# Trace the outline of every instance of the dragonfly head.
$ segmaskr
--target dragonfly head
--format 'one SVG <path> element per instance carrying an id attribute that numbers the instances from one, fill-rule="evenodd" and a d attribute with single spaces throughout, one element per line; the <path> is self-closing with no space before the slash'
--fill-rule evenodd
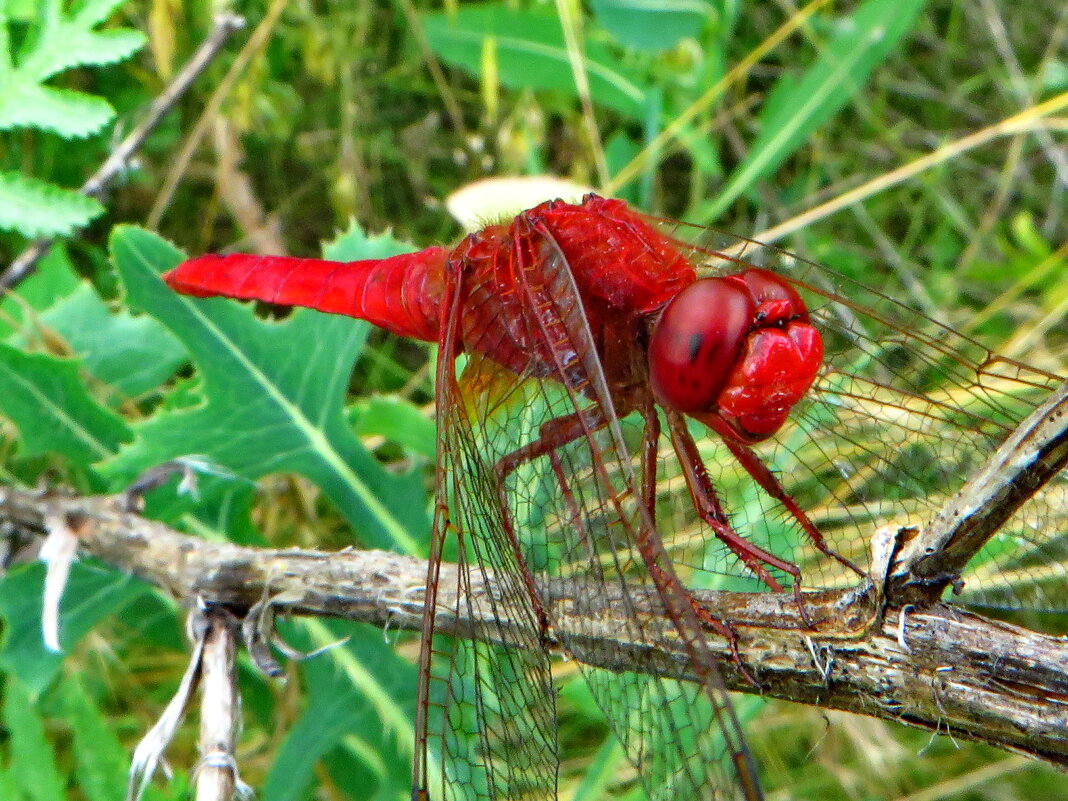
<path id="1" fill-rule="evenodd" d="M 649 348 L 649 371 L 653 390 L 660 403 L 709 423 L 719 431 L 723 424 L 743 440 L 754 443 L 775 433 L 785 421 L 793 405 L 805 395 L 815 378 L 822 362 L 823 346 L 819 332 L 811 325 L 805 305 L 795 290 L 781 278 L 766 270 L 751 268 L 735 275 L 697 280 L 681 291 L 667 304 L 653 331 Z"/>

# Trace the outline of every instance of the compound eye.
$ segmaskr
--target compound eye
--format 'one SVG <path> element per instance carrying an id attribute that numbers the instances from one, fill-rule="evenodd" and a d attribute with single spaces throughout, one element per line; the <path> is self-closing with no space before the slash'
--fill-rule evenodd
<path id="1" fill-rule="evenodd" d="M 682 290 L 665 308 L 652 334 L 648 354 L 651 385 L 657 398 L 663 404 L 683 413 L 692 414 L 715 410 L 719 396 L 731 375 L 745 339 L 754 321 L 756 308 L 746 284 L 737 277 L 700 279 Z"/>

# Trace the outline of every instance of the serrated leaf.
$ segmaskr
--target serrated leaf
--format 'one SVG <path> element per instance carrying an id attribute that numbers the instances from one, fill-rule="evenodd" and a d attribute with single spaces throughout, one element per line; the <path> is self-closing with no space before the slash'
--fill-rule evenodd
<path id="1" fill-rule="evenodd" d="M 454 12 L 428 14 L 423 17 L 424 31 L 430 46 L 441 59 L 475 76 L 481 75 L 484 44 L 487 39 L 494 39 L 498 80 L 504 85 L 512 88 L 561 91 L 577 99 L 574 76 L 559 19 L 549 11 L 540 8 L 516 9 L 507 4 L 494 3 L 461 7 Z M 637 75 L 630 73 L 599 41 L 587 40 L 583 47 L 584 64 L 594 102 L 605 105 L 636 119 L 641 118 L 648 89 Z"/>
<path id="2" fill-rule="evenodd" d="M 199 300 L 175 294 L 158 276 L 182 260 L 182 254 L 150 232 L 122 226 L 111 235 L 112 257 L 127 290 L 130 303 L 156 317 L 183 342 L 203 375 L 203 403 L 199 407 L 161 412 L 136 428 L 137 441 L 101 467 L 108 476 L 130 478 L 146 468 L 183 455 L 199 454 L 242 477 L 253 479 L 278 471 L 303 473 L 330 497 L 365 544 L 418 552 L 430 525 L 423 504 L 411 501 L 423 496 L 421 475 L 392 476 L 361 446 L 346 422 L 342 406 L 351 368 L 365 341 L 368 325 L 348 318 L 301 310 L 280 323 L 255 318 L 252 307 L 223 299 Z"/>
<path id="3" fill-rule="evenodd" d="M 60 188 L 41 180 L 4 171 L 0 176 L 0 229 L 13 230 L 27 237 L 54 236 L 69 235 L 75 228 L 83 226 L 103 212 L 103 206 L 96 200 L 74 191 Z"/>
<path id="4" fill-rule="evenodd" d="M 696 36 L 711 15 L 715 13 L 711 5 L 703 0 L 591 0 L 591 7 L 598 23 L 607 31 L 624 44 L 637 49 L 655 51 L 671 48 L 684 38 Z"/>
<path id="5" fill-rule="evenodd" d="M 19 54 L 12 53 L 7 16 L 0 6 L 0 130 L 24 127 L 33 127 L 52 131 L 66 138 L 80 138 L 96 133 L 114 117 L 114 109 L 102 98 L 62 88 L 45 86 L 43 82 L 70 68 L 110 64 L 125 58 L 143 46 L 146 37 L 134 29 L 120 28 L 98 31 L 92 29 L 103 22 L 118 4 L 115 0 L 77 4 L 70 11 L 58 2 L 51 2 L 40 9 L 25 35 Z"/>
<path id="6" fill-rule="evenodd" d="M 112 314 L 90 285 L 83 283 L 77 290 L 55 304 L 39 316 L 42 322 L 59 333 L 82 359 L 82 367 L 103 382 L 115 388 L 122 398 L 136 397 L 159 386 L 186 360 L 187 354 L 180 342 L 157 321 L 147 316 L 133 316 L 123 310 Z"/>
<path id="7" fill-rule="evenodd" d="M 130 439 L 131 433 L 123 420 L 97 403 L 89 394 L 79 377 L 79 366 L 77 362 L 42 354 L 28 354 L 0 342 L 0 414 L 9 418 L 21 432 L 23 456 L 51 453 L 59 454 L 80 467 L 86 467 L 115 453 L 122 442 Z"/>
<path id="8" fill-rule="evenodd" d="M 2 715 L 2 720 L 9 738 L 7 750 L 10 755 L 10 769 L 12 777 L 24 796 L 32 801 L 62 801 L 65 797 L 64 786 L 56 766 L 52 751 L 45 737 L 44 723 L 36 708 L 28 687 L 16 678 L 11 677 L 5 682 Z"/>
<path id="9" fill-rule="evenodd" d="M 141 47 L 145 41 L 144 35 L 133 29 L 118 28 L 99 32 L 92 29 L 104 20 L 119 3 L 115 2 L 74 4 L 73 14 L 61 5 L 53 0 L 38 15 L 26 38 L 27 46 L 23 48 L 16 59 L 12 57 L 6 38 L 0 41 L 0 57 L 14 66 L 9 76 L 13 88 L 38 84 L 71 67 L 103 65 L 125 58 Z"/>
<path id="10" fill-rule="evenodd" d="M 98 132 L 116 116 L 113 107 L 102 98 L 76 91 L 27 84 L 22 86 L 14 86 L 0 92 L 0 130 L 32 127 L 53 132 L 65 138 L 85 138 Z"/>
<path id="11" fill-rule="evenodd" d="M 47 650 L 43 645 L 41 623 L 44 565 L 35 563 L 12 571 L 0 580 L 0 617 L 4 620 L 3 645 L 0 649 L 0 668 L 21 680 L 34 692 L 41 692 L 52 682 L 62 663 L 63 655 Z M 60 643 L 67 652 L 100 620 L 142 597 L 151 590 L 146 585 L 120 572 L 75 562 L 72 566 L 60 611 Z"/>
<path id="12" fill-rule="evenodd" d="M 799 77 L 792 74 L 785 75 L 772 91 L 760 115 L 761 132 L 750 148 L 747 156 L 711 202 L 694 216 L 700 219 L 713 218 L 762 178 L 771 173 L 806 141 L 809 135 L 841 109 L 859 90 L 875 67 L 882 62 L 913 26 L 926 0 L 869 0 L 837 24 L 836 34 L 822 47 L 817 61 Z"/>
<path id="13" fill-rule="evenodd" d="M 410 252 L 414 249 L 410 244 L 400 242 L 387 233 L 371 236 L 365 233 L 355 220 L 351 220 L 349 226 L 345 231 L 338 233 L 334 240 L 323 244 L 323 258 L 341 261 L 383 258 Z"/>

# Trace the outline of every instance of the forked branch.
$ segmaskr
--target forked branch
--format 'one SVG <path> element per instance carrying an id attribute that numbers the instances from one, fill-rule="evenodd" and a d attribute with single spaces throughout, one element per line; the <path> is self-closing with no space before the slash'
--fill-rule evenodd
<path id="1" fill-rule="evenodd" d="M 894 720 L 963 738 L 980 740 L 1068 767 L 1068 641 L 981 618 L 953 606 L 937 604 L 923 610 L 894 609 L 880 615 L 878 593 L 868 590 L 806 594 L 805 603 L 819 630 L 806 633 L 792 594 L 700 593 L 698 597 L 714 617 L 736 622 L 741 663 L 762 683 L 762 694 Z M 0 525 L 42 535 L 56 520 L 77 537 L 80 550 L 158 586 L 186 602 L 199 598 L 241 614 L 267 598 L 280 613 L 333 616 L 411 630 L 420 626 L 427 564 L 419 560 L 378 551 L 325 552 L 257 549 L 211 543 L 181 534 L 126 510 L 120 499 L 0 488 Z M 622 599 L 608 599 L 602 608 L 591 609 L 579 581 L 561 581 L 549 587 L 552 620 L 575 620 L 575 629 L 552 632 L 582 661 L 610 670 L 678 674 L 686 666 L 686 652 L 668 624 L 654 647 L 621 639 L 620 617 L 628 613 Z M 437 620 L 442 632 L 471 637 L 493 631 L 490 605 L 481 601 L 491 592 L 492 575 L 472 588 L 472 616 L 455 614 L 468 606 L 457 602 L 455 567 L 444 565 Z M 726 642 L 710 632 L 708 642 L 730 689 L 756 692 L 742 676 Z M 655 594 L 631 594 L 629 600 L 658 608 Z"/>
<path id="2" fill-rule="evenodd" d="M 984 468 L 971 477 L 924 531 L 911 541 L 899 557 L 888 584 L 887 595 L 892 604 L 921 603 L 941 597 L 944 589 L 958 580 L 967 564 L 1021 506 L 1068 465 L 1068 384 L 1067 380 L 1014 431 L 994 454 Z"/>

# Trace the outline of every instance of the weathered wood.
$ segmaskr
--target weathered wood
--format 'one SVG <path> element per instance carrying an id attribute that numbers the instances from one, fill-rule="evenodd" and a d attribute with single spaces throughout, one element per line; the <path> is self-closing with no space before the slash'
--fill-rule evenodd
<path id="1" fill-rule="evenodd" d="M 708 642 L 730 689 L 879 717 L 983 742 L 1068 766 L 1068 638 L 1053 637 L 984 618 L 951 605 L 937 604 L 921 611 L 880 610 L 879 588 L 870 587 L 846 591 L 805 594 L 806 608 L 818 630 L 805 631 L 793 595 L 695 592 L 712 616 L 735 623 L 741 662 L 762 685 L 757 689 L 743 677 L 725 640 L 710 632 Z M 426 566 L 423 561 L 380 551 L 325 552 L 257 549 L 202 541 L 125 510 L 117 499 L 0 488 L 0 519 L 25 532 L 44 532 L 45 520 L 61 520 L 78 535 L 81 551 L 156 585 L 186 602 L 199 598 L 241 614 L 267 597 L 280 613 L 336 616 L 399 629 L 417 629 L 421 622 Z M 616 598 L 592 609 L 579 581 L 552 581 L 545 587 L 551 618 L 559 623 L 552 635 L 580 661 L 610 670 L 686 674 L 687 657 L 668 623 L 654 644 L 629 642 L 620 638 L 625 605 Z M 519 625 L 513 621 L 494 621 L 485 598 L 493 590 L 491 574 L 471 587 L 471 604 L 458 602 L 456 566 L 444 564 L 437 622 L 442 632 L 467 637 L 490 637 L 498 624 Z M 631 600 L 657 609 L 656 596 L 638 591 Z"/>

